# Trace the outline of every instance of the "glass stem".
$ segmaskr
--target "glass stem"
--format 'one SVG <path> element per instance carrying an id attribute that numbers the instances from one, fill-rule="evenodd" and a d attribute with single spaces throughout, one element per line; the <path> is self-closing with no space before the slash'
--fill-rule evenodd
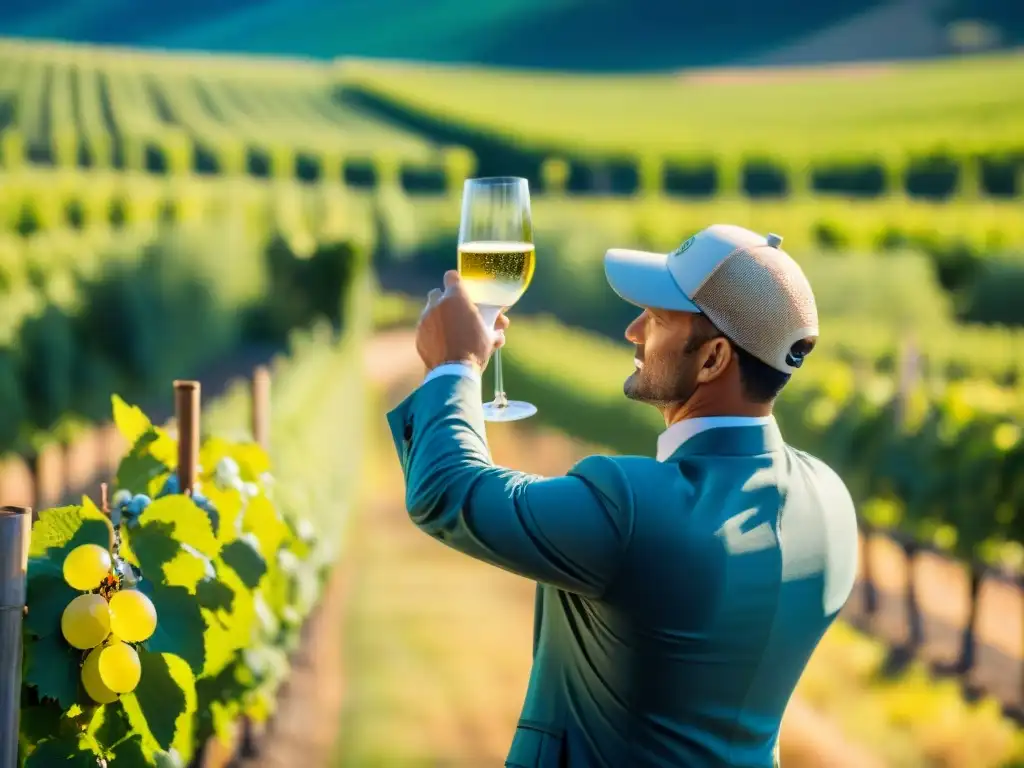
<path id="1" fill-rule="evenodd" d="M 504 388 L 501 358 L 501 349 L 496 349 L 493 356 L 494 376 L 494 405 L 498 407 L 507 407 L 508 401 Z"/>

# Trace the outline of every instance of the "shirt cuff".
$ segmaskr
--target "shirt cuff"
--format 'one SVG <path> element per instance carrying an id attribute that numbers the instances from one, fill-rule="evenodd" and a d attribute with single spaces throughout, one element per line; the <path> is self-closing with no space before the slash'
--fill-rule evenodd
<path id="1" fill-rule="evenodd" d="M 478 383 L 480 382 L 480 374 L 474 367 L 467 363 L 459 362 L 453 363 L 445 363 L 438 366 L 428 372 L 421 385 L 425 384 L 434 379 L 446 375 L 455 375 L 470 379 Z"/>

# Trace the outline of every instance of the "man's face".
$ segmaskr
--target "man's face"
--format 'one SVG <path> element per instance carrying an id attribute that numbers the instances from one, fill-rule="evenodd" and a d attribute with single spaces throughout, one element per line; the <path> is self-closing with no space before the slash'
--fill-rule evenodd
<path id="1" fill-rule="evenodd" d="M 690 313 L 645 309 L 626 330 L 626 338 L 636 345 L 635 358 L 636 369 L 624 382 L 624 392 L 627 398 L 661 407 L 684 404 L 692 397 L 700 382 L 700 373 L 708 357 L 708 341 L 715 335 L 712 328 L 699 317 Z"/>

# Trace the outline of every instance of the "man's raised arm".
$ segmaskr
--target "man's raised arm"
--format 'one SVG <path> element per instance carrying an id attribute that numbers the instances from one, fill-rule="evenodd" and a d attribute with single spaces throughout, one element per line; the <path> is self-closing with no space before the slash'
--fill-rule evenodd
<path id="1" fill-rule="evenodd" d="M 428 381 L 387 416 L 406 481 L 406 509 L 417 526 L 436 539 L 461 552 L 520 575 L 590 597 L 602 596 L 614 578 L 632 532 L 633 507 L 632 492 L 620 467 L 608 457 L 592 456 L 578 463 L 565 477 L 544 478 L 495 466 L 486 443 L 479 376 L 470 370 L 467 375 L 441 375 Z"/>

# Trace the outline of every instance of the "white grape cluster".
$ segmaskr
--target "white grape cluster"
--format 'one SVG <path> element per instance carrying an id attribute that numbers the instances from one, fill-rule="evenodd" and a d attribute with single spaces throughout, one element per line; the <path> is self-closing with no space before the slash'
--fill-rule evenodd
<path id="1" fill-rule="evenodd" d="M 253 498 L 261 493 L 259 487 L 256 483 L 242 481 L 241 470 L 237 462 L 229 456 L 225 456 L 219 461 L 214 469 L 214 484 L 219 490 L 226 491 L 232 489 L 238 490 L 245 501 Z"/>
<path id="2" fill-rule="evenodd" d="M 63 576 L 70 587 L 86 593 L 74 598 L 66 607 L 61 618 L 62 635 L 72 647 L 87 652 L 81 671 L 82 684 L 89 697 L 99 704 L 107 704 L 134 690 L 141 679 L 141 666 L 138 654 L 132 645 L 146 641 L 153 635 L 157 624 L 157 614 L 154 606 L 146 595 L 134 589 L 123 589 L 121 581 L 111 574 L 112 558 L 107 550 L 95 544 L 86 544 L 77 547 L 66 556 L 63 565 Z"/>

